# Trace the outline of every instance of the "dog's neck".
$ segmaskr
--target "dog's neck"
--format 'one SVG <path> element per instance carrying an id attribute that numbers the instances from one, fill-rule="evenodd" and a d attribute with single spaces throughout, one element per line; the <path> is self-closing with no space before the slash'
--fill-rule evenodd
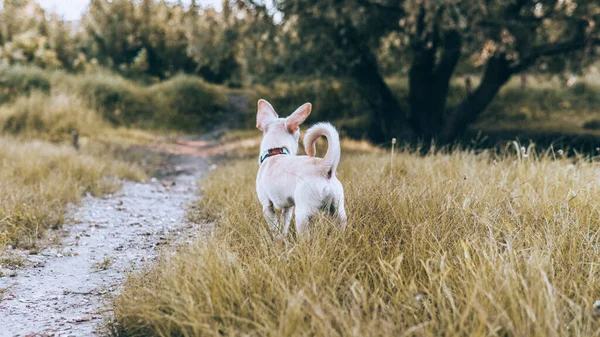
<path id="1" fill-rule="evenodd" d="M 280 147 L 282 148 L 275 148 L 267 150 L 266 150 L 260 154 L 259 159 L 259 165 L 262 165 L 263 162 L 270 157 L 278 155 L 290 155 L 289 151 L 284 147 Z"/>
<path id="2" fill-rule="evenodd" d="M 286 148 L 290 156 L 296 156 L 298 152 L 300 134 L 299 130 L 295 133 L 290 133 L 286 128 L 284 119 L 278 119 L 278 120 L 271 122 L 263 133 L 263 138 L 260 145 L 260 151 L 259 156 L 271 149 Z"/>
<path id="3" fill-rule="evenodd" d="M 281 139 L 278 137 L 269 137 L 269 135 L 266 135 L 261 142 L 260 149 L 261 154 L 271 149 L 281 148 L 285 148 L 289 151 L 289 155 L 296 156 L 298 151 L 298 142 L 292 137 L 285 137 L 285 139 Z"/>

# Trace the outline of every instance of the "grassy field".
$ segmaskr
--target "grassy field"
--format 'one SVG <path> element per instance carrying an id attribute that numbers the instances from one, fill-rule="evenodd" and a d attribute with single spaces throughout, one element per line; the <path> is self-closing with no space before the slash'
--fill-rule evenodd
<path id="1" fill-rule="evenodd" d="M 377 152 L 365 154 L 343 152 L 339 176 L 345 187 L 349 226 L 346 232 L 339 231 L 327 217 L 314 221 L 311 237 L 273 242 L 267 228 L 253 189 L 257 167 L 255 159 L 230 162 L 207 176 L 202 183 L 202 198 L 198 205 L 203 218 L 216 222 L 215 233 L 164 257 L 148 271 L 131 275 L 114 305 L 117 321 L 116 333 L 126 336 L 204 336 L 208 335 L 285 336 L 566 336 L 600 335 L 600 323 L 593 318 L 593 302 L 600 298 L 600 230 L 598 201 L 600 197 L 600 165 L 594 160 L 567 158 L 551 152 L 538 157 L 520 150 L 517 144 L 501 155 L 460 151 L 419 156 L 406 152 L 397 153 L 392 165 L 388 154 Z"/>
<path id="2" fill-rule="evenodd" d="M 349 229 L 341 233 L 326 217 L 316 219 L 311 237 L 272 242 L 254 192 L 258 131 L 242 130 L 226 134 L 222 141 L 237 143 L 231 156 L 251 159 L 232 161 L 207 176 L 202 183 L 202 198 L 191 216 L 216 223 L 214 234 L 166 255 L 151 269 L 131 276 L 114 305 L 118 322 L 114 332 L 127 336 L 267 335 L 272 336 L 311 335 L 407 335 L 424 336 L 457 335 L 527 336 L 600 335 L 600 326 L 593 316 L 593 303 L 600 298 L 600 275 L 597 264 L 600 257 L 598 207 L 600 168 L 598 160 L 549 152 L 543 155 L 522 153 L 519 145 L 509 146 L 506 153 L 459 151 L 421 156 L 402 151 L 391 164 L 388 152 L 370 147 L 366 142 L 345 141 L 339 175 L 346 189 Z M 60 227 L 64 220 L 66 207 L 87 193 L 104 194 L 119 188 L 116 178 L 143 180 L 146 175 L 139 167 L 114 158 L 132 159 L 127 146 L 156 142 L 156 135 L 129 127 L 195 131 L 209 130 L 224 120 L 235 119 L 240 127 L 253 125 L 255 97 L 268 97 L 284 115 L 303 100 L 315 103 L 314 120 L 333 120 L 351 135 L 354 130 L 363 130 L 365 101 L 352 95 L 353 87 L 346 82 L 318 80 L 236 90 L 210 85 L 192 77 L 180 76 L 158 84 L 140 84 L 103 72 L 78 75 L 15 67 L 0 70 L 0 246 L 36 247 L 47 229 Z M 505 87 L 476 126 L 480 129 L 515 126 L 539 130 L 600 133 L 582 129 L 583 122 L 594 119 L 600 90 L 595 83 L 581 83 L 565 90 L 555 83 L 537 83 L 522 91 L 514 81 Z M 238 112 L 229 111 L 230 97 L 242 94 L 249 100 Z M 390 79 L 390 86 L 403 102 L 407 88 L 403 80 Z M 454 84 L 449 102 L 458 101 L 465 93 L 459 82 Z M 70 144 L 74 129 L 79 133 L 81 149 L 77 152 Z"/>

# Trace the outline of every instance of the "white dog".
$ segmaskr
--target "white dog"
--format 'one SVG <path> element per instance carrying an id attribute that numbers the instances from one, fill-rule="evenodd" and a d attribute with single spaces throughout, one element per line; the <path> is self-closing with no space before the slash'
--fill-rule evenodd
<path id="1" fill-rule="evenodd" d="M 308 220 L 320 210 L 326 210 L 338 216 L 344 227 L 346 222 L 343 186 L 336 177 L 336 170 L 340 160 L 340 144 L 338 132 L 330 123 L 319 123 L 309 128 L 304 138 L 304 147 L 308 156 L 297 156 L 300 135 L 299 126 L 310 115 L 312 105 L 306 102 L 287 118 L 279 118 L 272 106 L 266 100 L 258 100 L 257 128 L 264 132 L 260 148 L 259 167 L 256 184 L 258 197 L 262 205 L 265 218 L 275 233 L 279 228 L 279 224 L 283 224 L 283 236 L 288 233 L 292 213 L 295 208 L 295 222 L 296 230 L 299 235 L 309 235 Z M 328 143 L 328 149 L 323 159 L 314 157 L 316 152 L 315 143 L 320 136 L 326 136 Z M 279 222 L 275 210 L 281 211 L 281 217 Z"/>

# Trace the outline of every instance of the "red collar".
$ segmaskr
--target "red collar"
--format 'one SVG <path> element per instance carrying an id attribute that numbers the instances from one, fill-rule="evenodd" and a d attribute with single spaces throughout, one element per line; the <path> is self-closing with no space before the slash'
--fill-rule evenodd
<path id="1" fill-rule="evenodd" d="M 267 158 L 277 155 L 288 155 L 291 153 L 284 147 L 280 147 L 282 148 L 274 148 L 266 150 L 260 155 L 259 160 L 259 165 L 263 163 Z"/>

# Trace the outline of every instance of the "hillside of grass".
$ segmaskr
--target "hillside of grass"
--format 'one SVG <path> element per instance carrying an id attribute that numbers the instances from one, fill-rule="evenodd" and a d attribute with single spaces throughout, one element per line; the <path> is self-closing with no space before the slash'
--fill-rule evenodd
<path id="1" fill-rule="evenodd" d="M 235 89 L 209 84 L 196 77 L 185 75 L 178 75 L 160 83 L 141 83 L 124 78 L 111 72 L 99 70 L 76 75 L 30 67 L 0 67 L 0 104 L 14 104 L 27 97 L 44 95 L 49 96 L 66 95 L 79 101 L 88 109 L 98 111 L 104 123 L 119 126 L 201 133 L 221 128 L 234 129 L 254 129 L 256 102 L 260 97 L 270 101 L 281 115 L 286 115 L 294 111 L 297 106 L 307 101 L 313 103 L 313 111 L 307 122 L 309 124 L 324 120 L 331 121 L 341 129 L 342 134 L 356 138 L 363 138 L 366 133 L 370 112 L 369 97 L 361 97 L 361 89 L 353 82 L 332 78 L 310 79 L 278 80 L 268 85 L 253 84 L 241 89 Z M 530 75 L 526 89 L 520 88 L 519 78 L 513 78 L 501 91 L 471 129 L 470 138 L 480 131 L 491 133 L 510 131 L 535 132 L 600 135 L 600 120 L 597 116 L 597 108 L 600 103 L 600 85 L 592 78 L 584 77 L 570 87 L 557 77 Z M 388 84 L 397 97 L 404 110 L 408 112 L 408 87 L 406 78 L 389 78 Z M 452 83 L 448 99 L 449 107 L 457 104 L 466 97 L 465 78 L 456 78 Z M 473 86 L 477 85 L 478 78 L 473 77 Z"/>
<path id="2" fill-rule="evenodd" d="M 163 130 L 175 130 L 187 132 L 200 132 L 208 130 L 214 126 L 215 120 L 222 118 L 221 114 L 226 111 L 228 102 L 224 89 L 207 83 L 196 77 L 181 75 L 153 85 L 148 85 L 132 81 L 110 72 L 100 70 L 83 74 L 74 75 L 59 71 L 42 70 L 37 67 L 0 67 L 0 104 L 14 104 L 30 96 L 45 96 L 67 95 L 83 103 L 86 109 L 91 109 L 98 112 L 103 121 L 113 126 L 139 127 Z"/>
<path id="3" fill-rule="evenodd" d="M 201 183 L 202 197 L 197 206 L 203 218 L 215 222 L 214 234 L 162 256 L 159 262 L 148 270 L 131 275 L 114 305 L 117 322 L 115 332 L 124 336 L 207 336 L 211 335 L 282 336 L 314 335 L 319 336 L 555 336 L 590 336 L 600 334 L 600 324 L 594 317 L 593 304 L 600 292 L 600 270 L 596 267 L 600 256 L 600 226 L 596 204 L 600 194 L 598 162 L 576 158 L 568 159 L 551 152 L 537 157 L 530 151 L 522 154 L 518 144 L 500 156 L 487 152 L 457 151 L 453 153 L 432 153 L 422 156 L 404 152 L 397 154 L 391 166 L 389 153 L 348 154 L 344 150 L 338 176 L 345 186 L 349 229 L 340 231 L 328 217 L 320 217 L 313 222 L 310 238 L 290 238 L 273 242 L 255 195 L 256 161 L 252 160 L 230 162 L 205 177 Z"/>

